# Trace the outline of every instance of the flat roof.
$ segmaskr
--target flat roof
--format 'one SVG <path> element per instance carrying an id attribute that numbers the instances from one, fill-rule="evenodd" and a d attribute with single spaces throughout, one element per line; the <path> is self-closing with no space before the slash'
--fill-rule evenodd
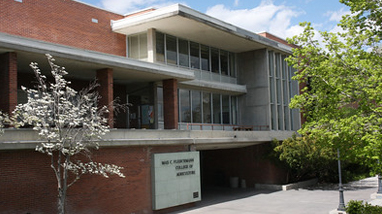
<path id="1" fill-rule="evenodd" d="M 175 4 L 170 6 L 161 8 L 151 11 L 117 20 L 111 20 L 111 26 L 113 31 L 119 33 L 127 35 L 131 35 L 147 31 L 147 29 L 155 28 L 158 31 L 176 36 L 181 38 L 222 49 L 237 53 L 266 48 L 276 49 L 283 52 L 291 53 L 291 48 L 276 41 L 266 38 L 255 33 L 241 28 L 225 22 L 192 9 L 181 4 Z"/>

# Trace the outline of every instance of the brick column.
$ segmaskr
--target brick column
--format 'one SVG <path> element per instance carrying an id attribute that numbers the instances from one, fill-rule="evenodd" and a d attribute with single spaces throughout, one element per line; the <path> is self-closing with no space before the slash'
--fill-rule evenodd
<path id="1" fill-rule="evenodd" d="M 0 104 L 0 110 L 6 113 L 10 114 L 15 108 L 17 104 L 17 54 L 14 52 L 5 53 L 0 55 L 0 97 L 1 95 Z"/>
<path id="2" fill-rule="evenodd" d="M 113 69 L 109 68 L 107 68 L 103 69 L 97 70 L 97 80 L 100 85 L 98 88 L 98 91 L 101 97 L 99 101 L 99 106 L 109 106 L 109 113 L 106 115 L 107 117 L 110 128 L 114 128 L 114 114 L 113 107 L 108 105 L 112 103 L 112 102 L 114 98 L 113 95 Z"/>
<path id="3" fill-rule="evenodd" d="M 167 129 L 178 129 L 178 106 L 177 85 L 177 80 L 175 79 L 169 79 L 167 80 L 163 80 L 163 92 L 164 112 L 164 128 Z"/>

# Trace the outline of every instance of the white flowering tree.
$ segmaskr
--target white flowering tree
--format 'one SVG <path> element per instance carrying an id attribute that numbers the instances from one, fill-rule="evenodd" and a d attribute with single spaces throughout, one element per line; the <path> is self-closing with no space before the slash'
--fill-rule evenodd
<path id="1" fill-rule="evenodd" d="M 0 111 L 0 137 L 3 133 L 3 129 L 5 125 L 5 124 L 9 123 L 9 119 L 7 114 L 3 113 Z"/>
<path id="2" fill-rule="evenodd" d="M 108 111 L 106 106 L 98 108 L 99 95 L 95 90 L 97 83 L 90 84 L 89 88 L 77 91 L 68 86 L 71 83 L 63 78 L 67 73 L 64 67 L 56 65 L 52 56 L 46 55 L 51 68 L 51 73 L 54 81 L 49 82 L 46 77 L 41 73 L 37 63 L 31 63 L 30 65 L 34 72 L 38 83 L 36 89 L 21 88 L 28 94 L 28 99 L 27 103 L 18 105 L 14 111 L 12 116 L 15 126 L 31 126 L 39 135 L 43 142 L 36 147 L 36 151 L 49 155 L 51 159 L 50 165 L 53 170 L 57 180 L 58 196 L 58 213 L 62 214 L 65 213 L 66 194 L 69 187 L 79 180 L 82 175 L 87 174 L 97 174 L 108 178 L 109 175 L 116 175 L 120 177 L 125 177 L 121 171 L 122 167 L 111 164 L 96 163 L 91 160 L 91 149 L 98 149 L 98 142 L 103 135 L 109 131 L 108 121 L 104 116 Z"/>

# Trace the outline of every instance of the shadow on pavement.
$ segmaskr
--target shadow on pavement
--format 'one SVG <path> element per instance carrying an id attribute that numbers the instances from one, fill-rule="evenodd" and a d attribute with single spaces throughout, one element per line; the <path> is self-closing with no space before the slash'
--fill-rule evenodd
<path id="1" fill-rule="evenodd" d="M 345 191 L 348 190 L 359 190 L 373 188 L 377 188 L 377 181 L 376 177 L 370 177 L 372 178 L 368 178 L 358 181 L 351 182 L 344 184 L 343 183 L 343 188 Z M 317 184 L 313 186 L 303 188 L 303 189 L 310 190 L 337 190 L 339 189 L 338 182 L 337 184 L 331 183 L 320 183 L 322 184 Z"/>
<path id="2" fill-rule="evenodd" d="M 262 190 L 251 188 L 240 188 L 218 187 L 207 187 L 202 190 L 202 200 L 196 203 L 196 206 L 191 208 L 179 210 L 180 211 L 172 212 L 171 214 L 181 213 L 192 210 L 197 209 L 208 206 L 226 202 L 245 198 L 250 197 L 257 195 L 264 194 L 269 194 L 277 191 L 273 190 Z"/>

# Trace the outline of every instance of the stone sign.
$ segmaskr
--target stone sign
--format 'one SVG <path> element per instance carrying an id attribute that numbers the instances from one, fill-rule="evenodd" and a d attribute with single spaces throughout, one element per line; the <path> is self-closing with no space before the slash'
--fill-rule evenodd
<path id="1" fill-rule="evenodd" d="M 192 152 L 166 153 L 154 154 L 153 157 L 152 171 L 153 189 L 153 209 L 157 210 L 193 202 L 200 201 L 201 199 L 200 172 L 200 168 L 199 151 L 194 151 Z"/>

